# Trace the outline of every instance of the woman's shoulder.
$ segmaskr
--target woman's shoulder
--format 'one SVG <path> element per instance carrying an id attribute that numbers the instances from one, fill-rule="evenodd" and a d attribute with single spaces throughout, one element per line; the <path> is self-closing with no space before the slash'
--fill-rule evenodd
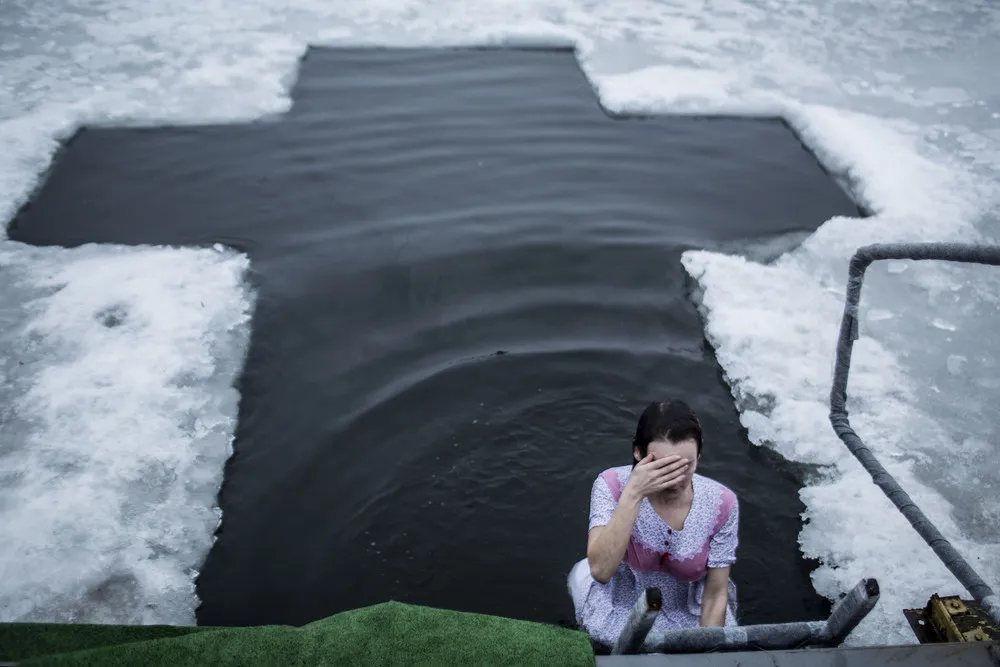
<path id="1" fill-rule="evenodd" d="M 718 481 L 695 472 L 694 476 L 699 486 L 714 493 L 711 494 L 721 499 L 722 503 L 726 505 L 735 505 L 738 501 L 736 494 L 730 488 Z"/>
<path id="2" fill-rule="evenodd" d="M 613 495 L 617 495 L 620 490 L 626 485 L 630 474 L 633 468 L 629 465 L 608 468 L 602 471 L 595 477 L 594 482 L 595 488 L 599 485 L 606 486 Z"/>
<path id="3" fill-rule="evenodd" d="M 609 477 L 615 477 L 622 483 L 626 482 L 634 467 L 630 465 L 624 465 L 622 466 L 617 466 L 605 469 L 597 475 L 596 479 L 604 478 L 605 480 Z"/>

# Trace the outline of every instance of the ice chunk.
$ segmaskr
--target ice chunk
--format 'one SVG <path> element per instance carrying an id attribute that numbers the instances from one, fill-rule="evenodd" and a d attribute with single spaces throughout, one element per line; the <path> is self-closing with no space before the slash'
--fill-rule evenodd
<path id="1" fill-rule="evenodd" d="M 947 367 L 949 372 L 954 375 L 959 375 L 962 373 L 964 366 L 968 363 L 968 359 L 965 356 L 952 354 L 947 357 Z"/>
<path id="2" fill-rule="evenodd" d="M 884 309 L 872 309 L 867 314 L 867 318 L 869 322 L 877 322 L 892 319 L 894 316 L 891 311 Z"/>
<path id="3" fill-rule="evenodd" d="M 210 545 L 219 521 L 216 499 L 235 424 L 238 396 L 231 383 L 240 370 L 248 334 L 252 297 L 242 278 L 248 262 L 243 255 L 206 250 L 146 249 L 91 246 L 73 250 L 24 248 L 8 242 L 0 247 L 0 312 L 5 314 L 0 334 L 0 402 L 7 408 L 0 421 L 0 568 L 0 606 L 3 621 L 194 623 L 193 577 Z"/>

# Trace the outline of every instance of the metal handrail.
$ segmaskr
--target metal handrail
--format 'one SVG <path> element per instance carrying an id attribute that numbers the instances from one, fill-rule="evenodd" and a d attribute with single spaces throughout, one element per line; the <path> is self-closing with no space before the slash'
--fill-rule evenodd
<path id="1" fill-rule="evenodd" d="M 846 390 L 854 341 L 858 338 L 858 307 L 865 271 L 873 261 L 893 259 L 934 260 L 982 264 L 1000 266 L 1000 246 L 947 243 L 900 243 L 870 245 L 859 248 L 850 261 L 845 307 L 836 352 L 835 368 L 830 400 L 830 421 L 836 433 L 869 473 L 875 483 L 895 505 L 960 582 L 995 621 L 1000 622 L 1000 599 L 992 589 L 952 545 L 887 471 L 851 427 L 846 407 Z"/>
<path id="2" fill-rule="evenodd" d="M 661 591 L 656 588 L 649 588 L 637 600 L 630 617 L 612 651 L 613 655 L 636 653 L 694 653 L 712 651 L 737 651 L 750 649 L 783 650 L 817 646 L 822 647 L 838 647 L 876 605 L 880 597 L 880 590 L 877 580 L 870 578 L 862 580 L 846 595 L 835 603 L 827 620 L 741 626 L 701 627 L 675 629 L 654 633 L 650 631 L 660 610 Z"/>

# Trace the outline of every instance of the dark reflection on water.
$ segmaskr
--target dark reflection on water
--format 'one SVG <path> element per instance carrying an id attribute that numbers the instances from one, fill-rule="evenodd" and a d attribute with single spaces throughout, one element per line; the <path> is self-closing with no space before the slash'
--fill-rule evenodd
<path id="1" fill-rule="evenodd" d="M 572 617 L 565 581 L 569 566 L 584 555 L 590 484 L 599 470 L 627 462 L 634 421 L 646 401 L 682 395 L 702 413 L 708 436 L 701 471 L 733 487 L 742 502 L 742 542 L 736 571 L 745 623 L 820 618 L 829 606 L 814 594 L 797 547 L 800 505 L 795 472 L 748 444 L 686 289 L 679 253 L 690 247 L 757 247 L 769 237 L 805 233 L 832 215 L 858 213 L 780 122 L 684 118 L 615 121 L 604 115 L 569 51 L 460 51 L 313 51 L 304 63 L 291 113 L 281 119 L 241 126 L 84 131 L 65 150 L 41 192 L 12 225 L 11 236 L 33 244 L 231 242 L 250 252 L 260 295 L 246 370 L 237 440 L 221 495 L 224 525 L 199 578 L 200 624 L 300 623 L 387 599 L 554 622 Z"/>

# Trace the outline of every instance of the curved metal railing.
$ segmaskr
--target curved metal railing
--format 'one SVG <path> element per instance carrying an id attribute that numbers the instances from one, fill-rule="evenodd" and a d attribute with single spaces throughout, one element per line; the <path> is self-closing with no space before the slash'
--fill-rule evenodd
<path id="1" fill-rule="evenodd" d="M 836 360 L 830 402 L 830 420 L 835 432 L 869 473 L 875 483 L 897 507 L 960 582 L 995 621 L 1000 622 L 1000 599 L 993 590 L 943 535 L 887 471 L 852 428 L 849 422 L 846 406 L 847 394 L 846 390 L 854 341 L 858 338 L 858 308 L 865 271 L 873 261 L 891 259 L 936 260 L 1000 266 L 1000 246 L 993 246 L 947 243 L 901 243 L 870 245 L 859 248 L 850 261 L 845 307 L 836 352 Z"/>
<path id="2" fill-rule="evenodd" d="M 836 602 L 827 620 L 739 626 L 684 628 L 649 634 L 661 607 L 662 595 L 658 588 L 649 588 L 639 598 L 634 606 L 629 619 L 612 651 L 613 655 L 640 653 L 695 653 L 715 651 L 768 650 L 785 650 L 809 647 L 838 647 L 876 605 L 880 597 L 879 584 L 874 578 L 862 579 L 849 593 Z"/>

